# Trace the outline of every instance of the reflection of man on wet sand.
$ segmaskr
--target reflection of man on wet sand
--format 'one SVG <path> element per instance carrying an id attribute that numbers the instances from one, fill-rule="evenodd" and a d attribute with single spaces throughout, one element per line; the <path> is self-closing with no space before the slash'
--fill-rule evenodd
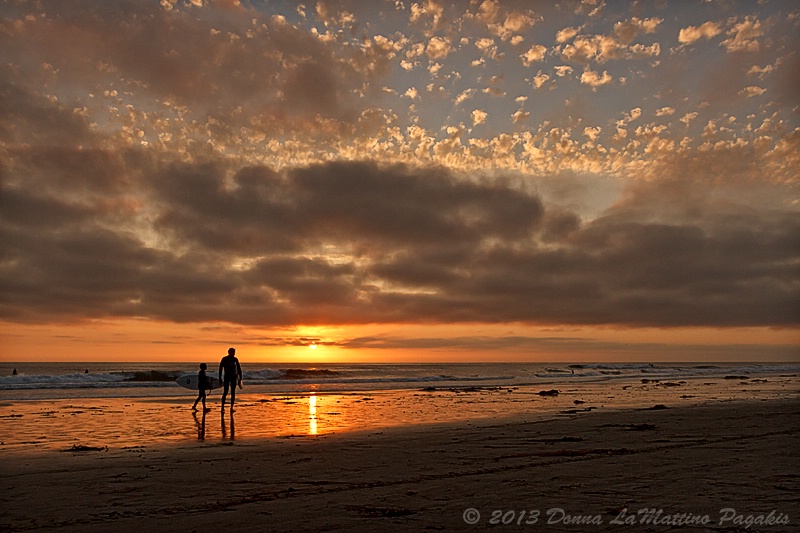
<path id="1" fill-rule="evenodd" d="M 222 409 L 224 408 L 227 395 L 230 388 L 231 398 L 231 413 L 234 409 L 235 393 L 237 385 L 242 388 L 241 378 L 242 374 L 241 367 L 239 361 L 235 356 L 235 348 L 229 348 L 228 355 L 224 356 L 220 362 L 219 369 L 219 379 L 223 382 Z"/>

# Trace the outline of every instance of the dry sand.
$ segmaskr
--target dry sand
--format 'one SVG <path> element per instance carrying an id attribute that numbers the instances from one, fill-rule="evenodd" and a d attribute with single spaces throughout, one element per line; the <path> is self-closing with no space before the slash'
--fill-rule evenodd
<path id="1" fill-rule="evenodd" d="M 514 406 L 506 416 L 472 417 L 450 422 L 331 431 L 315 435 L 287 432 L 270 437 L 251 432 L 249 438 L 231 438 L 229 426 L 222 435 L 218 424 L 228 416 L 213 410 L 214 427 L 199 440 L 196 426 L 182 439 L 139 445 L 117 443 L 72 450 L 66 443 L 81 439 L 73 434 L 51 446 L 3 445 L 0 478 L 0 531 L 345 531 L 477 531 L 486 529 L 544 531 L 745 531 L 786 532 L 800 530 L 800 404 L 796 376 L 753 385 L 686 383 L 663 391 L 641 388 L 635 408 L 628 400 L 612 408 L 595 400 L 576 405 L 577 394 L 554 397 L 550 409 L 539 408 L 533 417 Z M 236 435 L 247 435 L 259 408 L 272 404 L 251 399 L 236 412 Z M 32 403 L 4 406 L 4 430 L 42 407 Z M 440 404 L 485 395 L 487 391 L 436 391 Z M 546 405 L 547 399 L 529 390 L 529 405 Z M 116 414 L 105 415 L 123 427 L 136 421 Z M 618 392 L 604 396 L 609 400 L 634 388 L 617 384 Z M 486 405 L 504 404 L 505 399 L 496 397 Z M 123 410 L 130 402 L 110 406 Z"/>

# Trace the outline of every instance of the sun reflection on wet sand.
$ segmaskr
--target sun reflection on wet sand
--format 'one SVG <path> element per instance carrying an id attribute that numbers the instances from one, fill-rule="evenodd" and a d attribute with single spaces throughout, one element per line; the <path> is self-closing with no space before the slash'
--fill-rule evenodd
<path id="1" fill-rule="evenodd" d="M 309 419 L 309 435 L 318 435 L 317 418 L 317 396 L 313 393 L 308 397 Z"/>

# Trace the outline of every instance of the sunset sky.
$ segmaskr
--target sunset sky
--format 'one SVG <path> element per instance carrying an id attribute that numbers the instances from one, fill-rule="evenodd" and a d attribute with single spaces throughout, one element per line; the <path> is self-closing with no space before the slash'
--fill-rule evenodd
<path id="1" fill-rule="evenodd" d="M 234 345 L 243 361 L 574 361 L 799 360 L 800 337 L 800 5 L 795 1 L 649 1 L 373 0 L 282 1 L 0 0 L 0 359 L 7 361 L 62 360 L 212 360 Z"/>

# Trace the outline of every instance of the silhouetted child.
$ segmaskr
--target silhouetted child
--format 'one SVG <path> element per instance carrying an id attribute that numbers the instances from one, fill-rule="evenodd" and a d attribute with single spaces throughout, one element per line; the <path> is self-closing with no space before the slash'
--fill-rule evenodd
<path id="1" fill-rule="evenodd" d="M 206 391 L 209 387 L 208 379 L 206 375 L 206 371 L 207 367 L 206 363 L 200 363 L 200 369 L 198 375 L 198 396 L 193 405 L 192 410 L 196 412 L 198 402 L 202 401 L 204 412 L 209 410 L 206 407 Z"/>

